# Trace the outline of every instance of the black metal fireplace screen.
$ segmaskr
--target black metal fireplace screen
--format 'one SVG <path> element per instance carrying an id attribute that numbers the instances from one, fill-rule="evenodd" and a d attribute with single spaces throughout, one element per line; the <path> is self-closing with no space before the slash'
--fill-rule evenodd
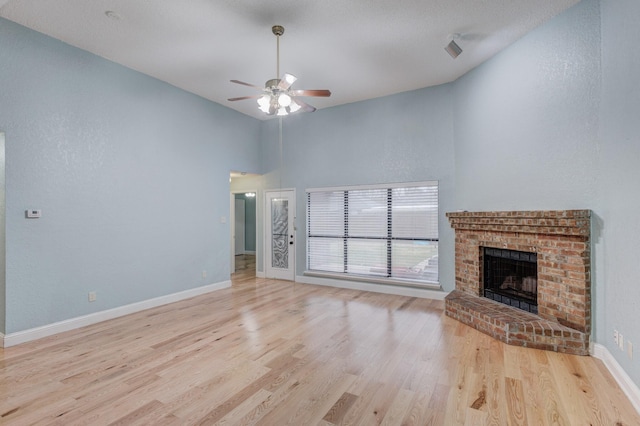
<path id="1" fill-rule="evenodd" d="M 502 249 L 483 247 L 483 292 L 485 297 L 533 313 L 538 313 L 537 298 L 537 254 L 533 253 Z"/>

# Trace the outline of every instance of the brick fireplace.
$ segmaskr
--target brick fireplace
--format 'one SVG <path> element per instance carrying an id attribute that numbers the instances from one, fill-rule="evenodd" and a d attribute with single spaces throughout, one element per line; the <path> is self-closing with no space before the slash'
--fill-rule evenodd
<path id="1" fill-rule="evenodd" d="M 566 210 L 558 211 L 462 212 L 446 213 L 455 232 L 455 289 L 445 299 L 447 315 L 508 344 L 574 354 L 585 355 L 589 354 L 589 339 L 591 328 L 590 243 L 590 210 Z M 484 297 L 483 280 L 483 256 L 487 248 L 503 249 L 537 254 L 537 315 Z"/>

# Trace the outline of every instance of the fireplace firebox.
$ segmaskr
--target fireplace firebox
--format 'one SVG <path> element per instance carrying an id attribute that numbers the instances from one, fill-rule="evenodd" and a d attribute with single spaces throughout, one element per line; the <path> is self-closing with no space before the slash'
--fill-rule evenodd
<path id="1" fill-rule="evenodd" d="M 483 296 L 501 303 L 511 306 L 536 314 L 538 313 L 537 296 L 537 254 L 506 249 L 483 247 Z"/>

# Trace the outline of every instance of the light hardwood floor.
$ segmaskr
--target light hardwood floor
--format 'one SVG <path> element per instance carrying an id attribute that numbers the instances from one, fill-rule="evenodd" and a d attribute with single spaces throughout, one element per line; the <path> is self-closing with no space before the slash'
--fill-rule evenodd
<path id="1" fill-rule="evenodd" d="M 52 424 L 67 425 L 255 424 L 274 425 L 485 425 L 640 425 L 640 418 L 599 360 L 507 346 L 443 315 L 443 302 L 252 278 L 250 271 L 233 275 L 234 287 L 0 351 L 0 423 L 10 425 Z"/>

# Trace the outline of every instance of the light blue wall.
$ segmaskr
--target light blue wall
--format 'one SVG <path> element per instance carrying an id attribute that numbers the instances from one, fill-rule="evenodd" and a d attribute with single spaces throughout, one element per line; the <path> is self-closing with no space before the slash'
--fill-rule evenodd
<path id="1" fill-rule="evenodd" d="M 261 145 L 267 190 L 283 187 L 296 189 L 297 244 L 296 249 L 296 272 L 299 276 L 305 271 L 306 229 L 305 219 L 306 209 L 305 189 L 314 187 L 440 180 L 440 282 L 444 289 L 451 290 L 455 287 L 453 272 L 453 234 L 443 213 L 454 209 L 454 173 L 453 152 L 452 87 L 446 85 L 317 111 L 312 114 L 303 114 L 287 117 L 283 122 L 283 168 L 281 177 L 278 168 L 280 163 L 278 143 L 278 119 L 263 124 Z"/>
<path id="2" fill-rule="evenodd" d="M 609 351 L 640 387 L 640 357 L 637 349 L 633 361 L 615 346 L 612 336 L 614 328 L 621 332 L 627 341 L 631 341 L 635 347 L 640 349 L 640 315 L 638 309 L 640 302 L 640 264 L 639 260 L 640 222 L 640 117 L 640 53 L 637 48 L 640 37 L 640 3 L 636 0 L 603 0 L 601 4 L 602 24 L 602 49 L 601 164 L 599 213 L 602 224 L 600 243 L 603 249 L 598 260 L 602 267 L 598 279 L 598 293 L 599 301 L 597 314 L 598 342 L 606 345 Z"/>
<path id="3" fill-rule="evenodd" d="M 598 158 L 598 125 L 600 80 L 599 59 L 600 55 L 598 2 L 587 0 L 540 27 L 492 59 L 455 82 L 456 208 L 472 211 L 493 210 L 550 210 L 594 208 L 598 177 L 595 172 Z"/>
<path id="4" fill-rule="evenodd" d="M 229 216 L 229 170 L 259 170 L 258 121 L 0 18 L 0 131 L 6 132 L 6 224 L 7 228 L 6 323 L 3 332 L 10 333 L 229 279 L 230 232 L 228 223 L 221 223 L 220 218 Z M 42 219 L 26 220 L 24 211 L 30 208 L 42 209 Z M 87 303 L 88 291 L 97 291 L 97 302 Z M 202 270 L 207 270 L 207 279 L 202 278 Z"/>

